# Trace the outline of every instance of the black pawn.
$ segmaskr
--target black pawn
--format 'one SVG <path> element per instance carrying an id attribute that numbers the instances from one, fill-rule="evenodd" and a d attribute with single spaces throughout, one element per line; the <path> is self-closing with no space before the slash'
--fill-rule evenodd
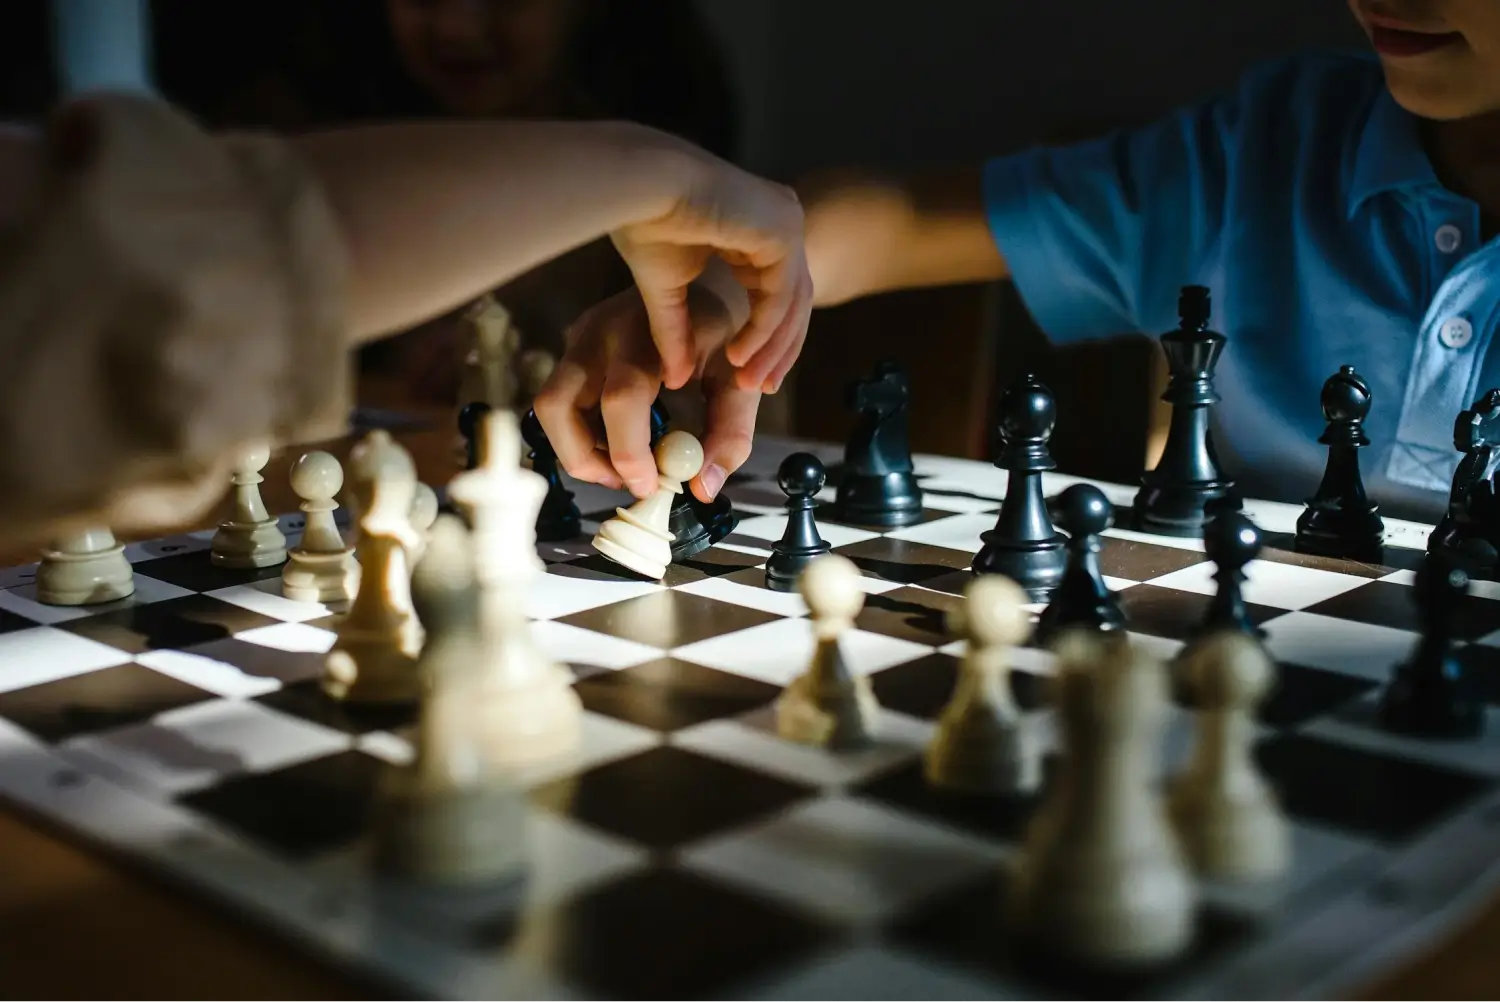
<path id="1" fill-rule="evenodd" d="M 682 492 L 675 497 L 669 515 L 669 530 L 674 537 L 671 545 L 672 561 L 677 562 L 690 558 L 724 539 L 732 533 L 738 518 L 727 495 L 721 492 L 713 502 L 705 503 L 699 500 L 688 485 L 684 484 Z M 652 450 L 670 428 L 670 416 L 659 398 L 652 406 L 650 413 L 650 445 Z"/>
<path id="2" fill-rule="evenodd" d="M 1398 667 L 1380 702 L 1380 719 L 1385 728 L 1396 733 L 1430 739 L 1472 739 L 1483 732 L 1483 705 L 1474 695 L 1468 672 L 1454 650 L 1455 624 L 1460 604 L 1468 592 L 1470 579 L 1465 571 L 1442 560 L 1428 557 L 1418 569 L 1413 593 L 1423 624 L 1422 636 L 1411 659 Z"/>
<path id="3" fill-rule="evenodd" d="M 1007 391 L 1000 403 L 999 437 L 1002 444 L 995 465 L 1009 474 L 1006 495 L 994 528 L 981 534 L 983 545 L 971 563 L 974 574 L 999 574 L 1013 579 L 1024 589 L 1032 602 L 1048 602 L 1061 580 L 1067 563 L 1066 539 L 1054 529 L 1043 491 L 1042 474 L 1057 467 L 1047 445 L 1055 423 L 1055 402 L 1049 390 L 1029 373 L 1018 385 Z"/>
<path id="4" fill-rule="evenodd" d="M 905 371 L 897 362 L 881 362 L 871 377 L 857 381 L 850 389 L 849 404 L 861 416 L 847 443 L 834 506 L 841 521 L 890 529 L 918 523 L 922 513 L 922 493 L 915 475 L 908 434 L 909 381 Z"/>
<path id="5" fill-rule="evenodd" d="M 1263 637 L 1264 631 L 1252 623 L 1243 596 L 1243 586 L 1247 578 L 1245 567 L 1260 554 L 1263 541 L 1259 528 L 1240 510 L 1236 499 L 1229 495 L 1207 507 L 1209 519 L 1204 528 L 1205 553 L 1215 566 L 1214 577 L 1217 587 L 1200 629 L 1202 635 L 1226 630 L 1237 630 L 1258 638 Z"/>
<path id="6" fill-rule="evenodd" d="M 1124 630 L 1125 618 L 1117 599 L 1104 582 L 1099 557 L 1101 546 L 1100 536 L 1113 522 L 1113 507 L 1101 490 L 1089 484 L 1074 484 L 1061 493 L 1056 502 L 1057 518 L 1069 536 L 1068 547 L 1069 559 L 1061 581 L 1052 600 L 1040 617 L 1036 633 L 1039 642 L 1048 643 L 1067 628 L 1081 627 L 1106 632 Z"/>
<path id="7" fill-rule="evenodd" d="M 772 554 L 766 565 L 766 586 L 772 590 L 787 592 L 795 590 L 798 577 L 814 559 L 831 551 L 831 544 L 820 537 L 814 515 L 815 497 L 826 485 L 826 472 L 822 462 L 814 455 L 807 453 L 795 453 L 783 460 L 778 471 L 778 486 L 787 495 L 786 508 L 788 519 L 783 535 L 772 547 Z"/>
<path id="8" fill-rule="evenodd" d="M 534 411 L 527 412 L 521 423 L 521 434 L 529 449 L 532 470 L 545 479 L 548 489 L 537 518 L 536 531 L 538 542 L 561 542 L 577 538 L 581 531 L 581 514 L 572 494 L 563 483 L 556 455 Z"/>
<path id="9" fill-rule="evenodd" d="M 464 405 L 459 411 L 457 419 L 458 429 L 465 445 L 465 470 L 474 470 L 478 464 L 478 427 L 483 417 L 492 409 L 490 405 L 481 401 L 475 401 Z"/>
<path id="10" fill-rule="evenodd" d="M 1233 487 L 1219 468 L 1210 430 L 1210 407 L 1220 399 L 1214 387 L 1214 370 L 1227 340 L 1223 335 L 1208 329 L 1211 308 L 1209 290 L 1199 285 L 1184 287 L 1179 300 L 1179 328 L 1160 337 L 1169 367 L 1170 381 L 1161 399 L 1173 406 L 1168 435 L 1160 460 L 1154 469 L 1144 474 L 1133 507 L 1136 528 L 1163 535 L 1196 536 L 1201 533 L 1207 503 Z"/>
<path id="11" fill-rule="evenodd" d="M 1312 554 L 1371 561 L 1380 560 L 1385 529 L 1376 504 L 1368 498 L 1360 469 L 1358 450 L 1371 444 L 1362 427 L 1373 402 L 1370 388 L 1353 366 L 1345 365 L 1324 383 L 1320 403 L 1327 426 L 1318 441 L 1328 447 L 1327 465 L 1320 486 L 1297 522 L 1295 547 L 1298 551 Z"/>

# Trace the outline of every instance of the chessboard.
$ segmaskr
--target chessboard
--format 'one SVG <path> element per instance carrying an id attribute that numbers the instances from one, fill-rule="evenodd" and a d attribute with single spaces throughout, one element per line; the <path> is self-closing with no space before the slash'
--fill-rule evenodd
<path id="1" fill-rule="evenodd" d="M 1298 506 L 1244 501 L 1266 544 L 1249 568 L 1244 598 L 1279 666 L 1279 683 L 1257 719 L 1256 759 L 1278 792 L 1292 827 L 1293 866 L 1271 887 L 1204 886 L 1195 947 L 1172 966 L 1125 980 L 1041 972 L 1024 962 L 1002 919 L 1006 861 L 1014 857 L 1038 798 L 983 798 L 940 793 L 923 782 L 922 753 L 953 687 L 963 648 L 945 625 L 971 576 L 967 568 L 1006 491 L 1006 473 L 986 463 L 917 454 L 923 508 L 919 521 L 893 531 L 840 523 L 826 504 L 816 514 L 823 537 L 860 569 L 867 601 L 842 649 L 848 665 L 870 677 L 883 719 L 874 746 L 840 753 L 781 740 L 770 708 L 786 684 L 806 668 L 814 643 L 802 597 L 766 588 L 764 564 L 785 523 L 775 470 L 791 450 L 813 451 L 838 479 L 840 447 L 765 439 L 726 489 L 741 519 L 731 536 L 648 582 L 600 557 L 587 542 L 622 497 L 573 483 L 585 522 L 577 541 L 539 545 L 544 566 L 527 608 L 537 646 L 572 670 L 586 716 L 578 751 L 527 769 L 530 875 L 507 885 L 440 890 L 383 879 L 367 866 L 371 801 L 383 773 L 411 760 L 414 711 L 358 711 L 329 700 L 318 684 L 337 618 L 327 607 L 283 598 L 279 567 L 235 572 L 209 562 L 212 530 L 129 544 L 136 594 L 109 606 L 55 607 L 36 601 L 34 565 L 0 570 L 0 795 L 58 829 L 280 934 L 284 942 L 397 995 L 460 998 L 1298 998 L 1338 996 L 1396 966 L 1459 922 L 1500 885 L 1500 721 L 1478 742 L 1437 743 L 1391 736 L 1371 723 L 1376 694 L 1419 639 L 1411 586 L 1429 528 L 1388 519 L 1383 561 L 1360 563 L 1299 555 L 1291 544 Z M 1137 642 L 1170 657 L 1200 623 L 1215 586 L 1201 540 L 1109 528 L 1100 559 Z M 1500 585 L 1476 581 L 1457 619 L 1489 704 L 1500 703 Z M 1053 669 L 1049 652 L 1029 646 L 1017 652 L 1012 685 L 1024 705 Z M 1166 730 L 1162 768 L 1179 768 L 1192 743 L 1192 713 L 1175 707 Z M 1133 487 L 1100 484 L 1126 525 Z M 302 516 L 286 515 L 280 526 L 295 543 Z M 1047 474 L 1049 496 L 1077 481 Z"/>

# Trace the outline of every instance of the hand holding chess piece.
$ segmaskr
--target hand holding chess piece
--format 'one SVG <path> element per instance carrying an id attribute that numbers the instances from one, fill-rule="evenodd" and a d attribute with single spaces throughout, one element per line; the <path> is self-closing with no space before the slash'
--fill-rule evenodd
<path id="1" fill-rule="evenodd" d="M 301 508 L 305 515 L 304 531 L 300 543 L 291 550 L 282 573 L 282 592 L 285 597 L 294 601 L 337 605 L 351 601 L 357 592 L 360 568 L 334 520 L 333 512 L 339 507 L 335 498 L 342 488 L 344 479 L 343 469 L 336 457 L 324 451 L 312 451 L 301 456 L 292 466 L 290 480 L 293 491 L 302 499 Z"/>
<path id="2" fill-rule="evenodd" d="M 526 864 L 526 804 L 503 762 L 494 761 L 486 736 L 480 694 L 484 678 L 486 641 L 481 628 L 480 601 L 471 542 L 459 518 L 445 514 L 433 525 L 426 553 L 412 577 L 413 602 L 429 637 L 415 669 L 423 683 L 414 762 L 393 772 L 381 790 L 376 822 L 376 862 L 382 868 L 401 875 L 434 882 L 494 880 L 520 875 Z"/>
<path id="3" fill-rule="evenodd" d="M 953 697 L 943 712 L 925 758 L 925 771 L 928 782 L 938 787 L 974 794 L 1015 794 L 1035 791 L 1041 782 L 1041 749 L 1032 726 L 1017 706 L 1011 691 L 1008 663 L 1013 648 L 1024 641 L 1032 629 L 1026 609 L 1028 594 L 1013 580 L 994 573 L 975 578 L 965 589 L 965 602 L 955 624 L 968 641 Z"/>
<path id="4" fill-rule="evenodd" d="M 662 437 L 654 452 L 659 474 L 659 485 L 657 491 L 626 509 L 617 509 L 617 515 L 601 526 L 593 541 L 594 548 L 608 558 L 645 577 L 658 580 L 663 578 L 672 559 L 671 552 L 672 534 L 668 529 L 673 499 L 684 490 L 683 484 L 697 476 L 704 462 L 703 450 L 698 440 L 686 431 L 674 430 Z"/>
<path id="5" fill-rule="evenodd" d="M 775 704 L 778 732 L 788 740 L 839 750 L 857 748 L 870 743 L 878 726 L 879 708 L 867 677 L 851 671 L 842 654 L 839 638 L 852 627 L 865 602 L 858 568 L 848 558 L 830 553 L 813 561 L 799 578 L 799 590 L 809 610 L 816 647 L 807 671 L 788 685 Z"/>

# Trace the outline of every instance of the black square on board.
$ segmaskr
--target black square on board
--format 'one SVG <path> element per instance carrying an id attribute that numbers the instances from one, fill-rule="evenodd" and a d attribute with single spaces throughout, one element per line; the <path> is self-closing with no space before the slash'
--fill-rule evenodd
<path id="1" fill-rule="evenodd" d="M 392 766 L 363 752 L 351 750 L 266 773 L 240 776 L 179 798 L 184 805 L 217 820 L 277 854 L 294 859 L 305 859 L 351 845 L 366 833 L 379 781 Z"/>
<path id="2" fill-rule="evenodd" d="M 142 561 L 133 565 L 138 573 L 198 592 L 203 592 L 280 577 L 284 565 L 248 569 L 237 569 L 221 567 L 212 562 L 210 550 L 202 549 Z"/>
<path id="3" fill-rule="evenodd" d="M 133 654 L 159 649 L 179 649 L 223 639 L 243 631 L 276 624 L 280 621 L 252 610 L 204 595 L 198 594 L 159 602 L 136 605 L 57 624 L 59 628 Z"/>
<path id="4" fill-rule="evenodd" d="M 563 624 L 665 650 L 675 648 L 772 622 L 782 618 L 770 612 L 674 590 L 659 590 L 633 598 L 581 611 L 558 619 Z"/>
<path id="5" fill-rule="evenodd" d="M 547 783 L 531 791 L 532 800 L 551 811 L 655 849 L 666 850 L 740 826 L 812 795 L 813 789 L 672 746 L 659 746 L 638 754 L 604 764 L 578 775 Z"/>
<path id="6" fill-rule="evenodd" d="M 1283 732 L 1260 743 L 1256 749 L 1257 761 L 1278 793 L 1288 814 L 1388 844 L 1402 843 L 1465 806 L 1495 786 L 1495 780 L 1477 774 L 1380 753 L 1301 733 Z"/>
<path id="7" fill-rule="evenodd" d="M 834 548 L 833 552 L 852 560 L 864 574 L 884 580 L 906 584 L 918 584 L 954 571 L 968 569 L 973 553 L 892 538 L 886 535 Z"/>
<path id="8" fill-rule="evenodd" d="M 574 686 L 587 710 L 662 731 L 675 731 L 713 719 L 739 715 L 769 703 L 782 692 L 778 686 L 669 657 L 665 657 L 620 670 L 597 673 Z"/>
<path id="9" fill-rule="evenodd" d="M 1177 589 L 1142 583 L 1118 591 L 1118 600 L 1131 632 L 1183 641 L 1190 639 L 1198 632 L 1213 600 L 1211 596 Z M 1285 614 L 1285 610 L 1246 603 L 1246 609 L 1252 624 L 1259 626 L 1272 619 Z"/>
<path id="10" fill-rule="evenodd" d="M 76 736 L 144 722 L 159 713 L 215 698 L 213 694 L 139 664 L 128 663 L 6 692 L 0 694 L 0 717 L 10 720 L 45 741 L 60 742 Z"/>
<path id="11" fill-rule="evenodd" d="M 1169 982 L 1203 970 L 1217 958 L 1253 936 L 1257 928 L 1247 920 L 1211 906 L 1201 907 L 1197 916 L 1195 941 L 1186 954 L 1160 965 L 1103 969 L 1052 956 L 1017 933 L 1007 901 L 1009 872 L 1003 868 L 929 900 L 919 908 L 889 923 L 884 935 L 897 944 L 977 972 L 1001 983 L 1033 985 L 1039 997 L 1133 999 L 1158 997 Z"/>
<path id="12" fill-rule="evenodd" d="M 1291 729 L 1318 718 L 1376 688 L 1377 684 L 1364 679 L 1318 668 L 1283 663 L 1277 666 L 1277 680 L 1271 696 L 1261 707 L 1259 718 L 1264 725 L 1279 729 Z"/>
<path id="13" fill-rule="evenodd" d="M 420 708 L 411 704 L 388 706 L 350 704 L 330 697 L 322 689 L 321 680 L 311 679 L 287 686 L 257 698 L 259 702 L 278 711 L 351 735 L 362 735 L 380 731 L 393 731 L 415 725 Z"/>
<path id="14" fill-rule="evenodd" d="M 735 989 L 775 975 L 781 969 L 818 952 L 835 939 L 834 932 L 810 918 L 759 897 L 681 870 L 657 866 L 610 882 L 537 915 L 505 919 L 480 930 L 478 946 L 503 950 L 528 922 L 546 923 L 543 952 L 537 959 L 563 980 L 579 985 L 597 997 L 616 999 L 697 999 L 731 997 Z"/>
<path id="15" fill-rule="evenodd" d="M 870 681 L 878 702 L 884 708 L 927 720 L 936 720 L 951 700 L 961 667 L 961 659 L 943 652 L 935 652 L 920 658 L 898 664 L 870 675 Z M 1008 673 L 1012 694 L 1021 710 L 1031 711 L 1046 705 L 1046 677 L 1013 667 Z"/>
<path id="16" fill-rule="evenodd" d="M 1205 562 L 1206 558 L 1204 552 L 1150 542 L 1104 535 L 1101 539 L 1100 565 L 1103 575 L 1138 582 L 1146 581 Z M 1121 516 L 1117 510 L 1115 525 L 1126 525 Z"/>
<path id="17" fill-rule="evenodd" d="M 9 610 L 0 609 L 0 634 L 32 628 L 42 624 L 37 623 Z"/>
<path id="18" fill-rule="evenodd" d="M 941 646 L 957 638 L 949 627 L 949 616 L 964 605 L 962 598 L 951 594 L 908 586 L 904 586 L 883 593 L 866 595 L 862 609 L 856 620 L 856 627 L 868 632 L 933 646 Z"/>
<path id="19" fill-rule="evenodd" d="M 854 786 L 851 792 L 895 807 L 907 813 L 913 813 L 940 821 L 1004 843 L 1015 844 L 1022 841 L 1031 818 L 1044 797 L 1046 784 L 1057 771 L 1057 759 L 1051 756 L 1045 761 L 1043 789 L 1034 793 L 1009 796 L 977 795 L 942 790 L 929 785 L 924 774 L 925 764 L 923 758 L 919 756 Z"/>
<path id="20" fill-rule="evenodd" d="M 1416 594 L 1414 587 L 1389 581 L 1372 581 L 1308 607 L 1303 611 L 1341 619 L 1384 626 L 1420 634 L 1423 630 L 1421 615 L 1415 600 Z M 1458 600 L 1454 618 L 1454 634 L 1457 640 L 1471 641 L 1500 630 L 1500 601 L 1468 593 Z"/>

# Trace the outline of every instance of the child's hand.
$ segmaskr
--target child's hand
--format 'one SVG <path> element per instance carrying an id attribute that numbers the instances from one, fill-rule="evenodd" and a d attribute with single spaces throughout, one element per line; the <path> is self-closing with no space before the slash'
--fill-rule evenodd
<path id="1" fill-rule="evenodd" d="M 584 314 L 568 333 L 566 350 L 555 371 L 534 402 L 535 411 L 564 469 L 576 479 L 629 490 L 639 498 L 657 490 L 658 474 L 650 448 L 650 409 L 662 386 L 662 364 L 640 292 L 632 288 L 602 302 Z M 704 467 L 690 487 L 702 501 L 712 501 L 728 476 L 748 458 L 761 395 L 760 388 L 740 389 L 726 349 L 733 331 L 724 310 L 712 308 L 712 294 L 703 293 L 701 303 L 695 298 L 687 348 L 690 359 L 689 378 L 698 377 L 705 398 Z"/>

